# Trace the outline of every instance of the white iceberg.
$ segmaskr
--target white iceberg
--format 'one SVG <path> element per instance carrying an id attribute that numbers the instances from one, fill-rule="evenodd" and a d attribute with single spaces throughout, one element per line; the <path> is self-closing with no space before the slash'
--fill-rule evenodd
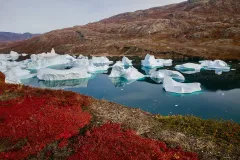
<path id="1" fill-rule="evenodd" d="M 48 51 L 47 53 L 33 54 L 30 56 L 32 61 L 35 61 L 46 58 L 52 58 L 60 55 L 56 53 L 55 52 L 54 48 L 53 47 L 50 53 Z"/>
<path id="2" fill-rule="evenodd" d="M 88 57 L 86 56 L 82 56 L 84 55 L 80 54 L 77 59 L 88 59 Z"/>
<path id="3" fill-rule="evenodd" d="M 150 75 L 158 69 L 156 68 L 151 68 L 145 67 L 141 67 L 142 70 L 146 72 L 145 73 L 146 75 Z"/>
<path id="4" fill-rule="evenodd" d="M 165 78 L 164 76 L 163 83 L 163 88 L 168 92 L 170 92 L 182 94 L 187 93 L 191 93 L 199 91 L 201 91 L 201 86 L 200 88 L 201 84 L 199 83 L 181 83 L 174 80 L 171 77 L 167 76 Z"/>
<path id="5" fill-rule="evenodd" d="M 131 66 L 130 66 L 127 68 L 125 68 L 123 63 L 121 61 L 117 61 L 115 65 L 114 63 L 110 76 L 109 74 L 109 77 L 120 77 L 124 78 L 128 80 L 136 80 L 144 78 L 145 76 L 141 73 L 135 68 Z"/>
<path id="6" fill-rule="evenodd" d="M 20 55 L 24 57 L 28 55 L 29 54 L 23 53 Z"/>
<path id="7" fill-rule="evenodd" d="M 27 66 L 28 69 L 37 69 L 35 70 L 39 69 L 44 68 L 51 66 L 58 65 L 67 65 L 71 63 L 74 59 L 72 56 L 68 55 L 58 55 L 56 56 L 51 57 L 45 58 L 47 57 L 43 58 L 40 58 L 35 61 L 32 60 L 32 62 L 28 63 Z"/>
<path id="8" fill-rule="evenodd" d="M 64 80 L 76 79 L 87 78 L 91 77 L 91 74 L 88 73 L 87 70 L 77 68 L 73 68 L 64 70 L 59 70 L 47 68 L 43 68 L 43 69 L 38 70 L 37 75 L 38 79 L 43 80 L 49 81 Z"/>
<path id="9" fill-rule="evenodd" d="M 91 60 L 92 63 L 95 64 L 112 64 L 113 62 L 114 61 L 110 61 L 107 57 L 103 56 L 101 57 L 97 57 L 93 56 Z"/>
<path id="10" fill-rule="evenodd" d="M 175 69 L 182 71 L 192 71 L 197 70 L 195 71 L 200 71 L 202 67 L 200 64 L 190 63 L 186 63 L 181 65 L 177 65 L 176 64 Z"/>
<path id="11" fill-rule="evenodd" d="M 77 59 L 72 62 L 72 67 L 75 68 L 83 68 L 87 70 L 89 66 L 89 60 L 87 59 Z"/>
<path id="12" fill-rule="evenodd" d="M 145 57 L 145 59 L 141 61 L 142 66 L 150 68 L 161 67 L 163 67 L 164 66 L 162 61 L 157 61 L 154 56 L 147 54 Z"/>
<path id="13" fill-rule="evenodd" d="M 13 51 L 12 51 L 8 54 L 0 54 L 0 60 L 13 60 L 14 61 L 18 59 L 19 58 L 19 54 L 17 52 Z"/>
<path id="14" fill-rule="evenodd" d="M 181 82 L 185 81 L 185 77 L 179 72 L 170 70 L 164 70 L 166 69 L 157 71 L 151 73 L 150 78 L 155 81 L 155 82 L 160 83 L 163 81 L 164 77 L 168 76 L 178 81 L 182 81 Z"/>
<path id="15" fill-rule="evenodd" d="M 230 68 L 227 63 L 221 60 L 217 60 L 213 61 L 209 60 L 203 60 L 205 61 L 200 61 L 201 65 L 204 68 L 202 69 L 209 70 L 215 70 L 215 73 L 219 75 L 223 73 L 221 72 L 229 72 L 230 70 Z"/>
<path id="16" fill-rule="evenodd" d="M 90 60 L 89 65 L 87 71 L 90 73 L 101 73 L 107 71 L 109 68 L 109 64 L 99 63 L 94 63 L 91 61 Z"/>
<path id="17" fill-rule="evenodd" d="M 6 79 L 5 77 L 5 82 L 8 83 L 21 84 L 21 79 L 26 79 L 31 78 L 37 75 L 35 74 L 31 74 L 30 71 L 21 69 L 19 66 L 15 66 L 17 67 L 13 67 L 5 72 L 4 72 Z"/>
<path id="18" fill-rule="evenodd" d="M 132 66 L 133 64 L 132 65 L 132 60 L 131 60 L 124 56 L 122 59 L 122 64 L 123 62 L 124 66 Z"/>
<path id="19" fill-rule="evenodd" d="M 165 66 L 172 66 L 172 59 L 156 59 L 159 64 L 160 62 Z"/>

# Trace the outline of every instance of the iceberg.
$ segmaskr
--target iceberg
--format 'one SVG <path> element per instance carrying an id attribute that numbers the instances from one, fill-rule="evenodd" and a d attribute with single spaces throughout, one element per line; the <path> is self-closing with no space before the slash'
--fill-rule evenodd
<path id="1" fill-rule="evenodd" d="M 113 78 L 113 77 L 117 78 L 115 77 L 120 77 L 124 78 L 128 80 L 136 80 L 140 79 L 145 78 L 145 75 L 144 75 L 137 70 L 137 69 L 132 66 L 130 66 L 127 68 L 125 68 L 123 63 L 121 61 L 117 61 L 116 64 L 114 64 L 110 75 L 108 76 Z"/>
<path id="2" fill-rule="evenodd" d="M 162 61 L 157 61 L 154 56 L 147 54 L 145 57 L 145 59 L 141 61 L 142 66 L 149 68 L 162 67 L 164 66 Z"/>
<path id="3" fill-rule="evenodd" d="M 165 78 L 164 76 L 163 83 L 163 89 L 164 87 L 165 91 L 170 92 L 182 94 L 189 93 L 198 92 L 196 91 L 201 91 L 201 86 L 200 88 L 201 84 L 199 83 L 181 83 L 174 80 L 171 77 L 167 76 Z"/>
<path id="4" fill-rule="evenodd" d="M 13 60 L 14 61 L 18 59 L 19 58 L 19 54 L 17 52 L 13 51 L 12 51 L 8 54 L 0 54 L 0 60 Z"/>
<path id="5" fill-rule="evenodd" d="M 24 57 L 28 55 L 29 54 L 23 53 L 20 55 Z"/>
<path id="6" fill-rule="evenodd" d="M 17 67 L 13 67 L 5 72 L 4 72 L 6 79 L 5 77 L 5 81 L 6 83 L 21 84 L 21 79 L 26 79 L 31 78 L 37 75 L 35 74 L 31 74 L 30 71 L 21 69 L 19 66 L 15 66 Z"/>
<path id="7" fill-rule="evenodd" d="M 230 70 L 230 68 L 227 63 L 221 60 L 217 60 L 213 61 L 209 60 L 203 60 L 205 61 L 200 61 L 201 65 L 204 68 L 202 69 L 209 70 L 215 70 L 215 73 L 219 75 L 223 73 L 221 72 L 229 72 Z"/>
<path id="8" fill-rule="evenodd" d="M 123 62 L 124 66 L 132 66 L 133 64 L 132 65 L 132 60 L 131 60 L 124 56 L 122 59 L 122 64 Z"/>
<path id="9" fill-rule="evenodd" d="M 164 66 L 172 66 L 172 59 L 156 59 L 158 63 L 163 63 Z"/>
<path id="10" fill-rule="evenodd" d="M 55 53 L 55 51 L 53 47 L 50 53 L 48 51 L 47 53 L 33 54 L 30 56 L 32 61 L 35 61 L 46 58 L 51 58 L 57 56 L 59 56 L 59 54 Z"/>
<path id="11" fill-rule="evenodd" d="M 76 79 L 87 78 L 91 77 L 91 74 L 88 73 L 87 70 L 77 68 L 73 68 L 64 70 L 59 70 L 47 68 L 43 68 L 43 69 L 38 70 L 37 75 L 38 79 L 43 80 L 49 81 L 64 80 Z"/>
<path id="12" fill-rule="evenodd" d="M 158 69 L 156 68 L 151 68 L 145 67 L 141 67 L 142 70 L 146 72 L 145 73 L 146 75 L 150 75 Z"/>
<path id="13" fill-rule="evenodd" d="M 166 69 L 162 70 L 161 70 L 153 72 L 152 73 L 150 76 L 150 78 L 156 82 L 157 83 L 161 83 L 163 81 L 164 77 L 168 76 L 178 81 L 182 81 L 181 82 L 185 81 L 185 77 L 179 72 L 170 70 L 164 70 Z"/>
<path id="14" fill-rule="evenodd" d="M 73 68 L 83 68 L 87 70 L 89 66 L 89 60 L 87 59 L 77 59 L 73 61 L 72 64 Z"/>
<path id="15" fill-rule="evenodd" d="M 109 68 L 109 64 L 107 64 L 101 63 L 103 64 L 99 63 L 97 64 L 92 62 L 91 60 L 89 63 L 89 65 L 87 71 L 90 73 L 101 73 L 107 71 Z"/>
<path id="16" fill-rule="evenodd" d="M 177 65 L 176 64 L 175 69 L 182 71 L 192 71 L 197 70 L 195 71 L 200 71 L 202 67 L 200 64 L 190 63 L 186 63 L 181 65 Z"/>
<path id="17" fill-rule="evenodd" d="M 72 62 L 75 59 L 72 56 L 68 55 L 59 55 L 51 57 L 46 58 L 46 57 L 44 58 L 40 58 L 35 61 L 34 61 L 31 56 L 32 62 L 28 63 L 27 66 L 28 69 L 34 69 L 39 70 L 37 69 L 45 68 L 50 66 L 59 65 L 66 65 Z"/>
<path id="18" fill-rule="evenodd" d="M 82 56 L 84 55 L 80 54 L 77 59 L 88 59 L 88 57 L 86 56 Z"/>
<path id="19" fill-rule="evenodd" d="M 108 65 L 113 63 L 113 61 L 111 61 L 106 57 L 105 56 L 101 57 L 97 57 L 93 56 L 91 60 L 92 63 L 95 64 L 108 64 Z"/>

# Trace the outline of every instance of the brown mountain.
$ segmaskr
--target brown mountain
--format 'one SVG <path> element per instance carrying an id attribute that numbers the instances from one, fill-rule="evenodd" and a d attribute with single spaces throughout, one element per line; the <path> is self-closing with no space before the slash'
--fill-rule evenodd
<path id="1" fill-rule="evenodd" d="M 188 0 L 190 1 L 170 5 L 132 12 L 120 14 L 100 21 L 82 26 L 77 26 L 53 31 L 31 39 L 6 45 L 0 48 L 0 52 L 8 52 L 11 50 L 28 53 L 37 53 L 49 51 L 53 46 L 58 53 L 76 53 L 88 55 L 135 55 L 142 56 L 148 53 L 154 54 L 158 57 L 171 57 L 175 58 L 188 57 L 198 57 L 218 59 L 240 59 L 240 0 Z"/>

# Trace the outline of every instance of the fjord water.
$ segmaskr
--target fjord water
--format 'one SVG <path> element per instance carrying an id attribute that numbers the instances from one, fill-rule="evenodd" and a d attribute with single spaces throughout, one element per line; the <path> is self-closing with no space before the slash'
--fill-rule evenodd
<path id="1" fill-rule="evenodd" d="M 204 70 L 198 73 L 190 74 L 182 74 L 186 77 L 186 82 L 197 82 L 201 83 L 202 91 L 191 94 L 178 94 L 166 92 L 162 89 L 162 84 L 158 84 L 149 78 L 139 81 L 129 82 L 121 78 L 110 79 L 108 76 L 110 74 L 111 68 L 109 69 L 107 73 L 100 73 L 95 75 L 90 79 L 86 79 L 63 81 L 40 81 L 36 78 L 22 81 L 26 84 L 37 87 L 59 89 L 64 88 L 64 89 L 91 96 L 98 99 L 103 99 L 135 108 L 139 108 L 154 114 L 169 115 L 192 115 L 201 117 L 205 119 L 214 118 L 219 118 L 227 120 L 232 120 L 236 122 L 240 122 L 240 63 L 229 63 L 230 67 L 237 70 L 232 70 L 229 72 L 223 72 L 222 75 L 216 75 L 214 71 L 208 71 Z M 134 65 L 139 71 L 145 74 L 149 70 L 143 70 L 139 64 Z M 162 69 L 173 69 L 176 64 L 182 64 L 188 62 L 177 62 L 171 67 L 165 67 Z"/>

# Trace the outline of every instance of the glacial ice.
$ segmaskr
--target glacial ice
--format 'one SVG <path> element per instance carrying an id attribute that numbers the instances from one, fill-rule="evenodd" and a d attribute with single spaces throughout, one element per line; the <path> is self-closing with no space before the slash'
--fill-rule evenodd
<path id="1" fill-rule="evenodd" d="M 157 68 L 151 68 L 145 67 L 141 67 L 142 70 L 146 72 L 145 73 L 146 75 L 150 75 L 154 72 L 155 72 Z"/>
<path id="2" fill-rule="evenodd" d="M 105 63 L 94 63 L 91 61 L 89 62 L 88 71 L 90 73 L 101 73 L 107 71 L 109 68 L 109 64 Z"/>
<path id="3" fill-rule="evenodd" d="M 132 66 L 133 64 L 132 65 L 132 60 L 131 60 L 124 56 L 122 59 L 122 64 L 123 62 L 124 66 Z"/>
<path id="4" fill-rule="evenodd" d="M 19 66 L 15 66 L 17 67 L 13 67 L 8 70 L 4 72 L 6 79 L 5 77 L 5 82 L 8 83 L 21 84 L 21 79 L 26 79 L 31 78 L 37 75 L 35 74 L 31 74 L 30 71 L 21 69 Z"/>
<path id="5" fill-rule="evenodd" d="M 18 59 L 19 58 L 19 54 L 17 52 L 13 51 L 12 51 L 8 54 L 0 54 L 0 60 L 13 60 L 14 61 Z"/>
<path id="6" fill-rule="evenodd" d="M 156 58 L 157 62 L 161 63 L 159 62 L 163 63 L 164 66 L 172 66 L 172 59 L 157 59 Z"/>
<path id="7" fill-rule="evenodd" d="M 183 71 L 194 71 L 199 72 L 201 70 L 202 66 L 200 64 L 190 63 L 186 63 L 181 65 L 176 65 L 175 68 L 176 70 Z"/>
<path id="8" fill-rule="evenodd" d="M 23 53 L 20 55 L 24 57 L 28 55 L 29 54 Z"/>
<path id="9" fill-rule="evenodd" d="M 45 58 L 47 57 L 42 58 L 38 57 L 38 59 L 34 61 L 32 58 L 32 62 L 28 63 L 27 66 L 28 69 L 35 69 L 37 70 L 43 68 L 50 67 L 48 66 L 60 65 L 62 64 L 63 65 L 65 64 L 66 65 L 72 62 L 74 58 L 72 56 L 68 55 L 59 55 L 50 57 Z"/>
<path id="10" fill-rule="evenodd" d="M 88 57 L 86 56 L 82 56 L 84 55 L 80 54 L 77 59 L 88 59 Z"/>
<path id="11" fill-rule="evenodd" d="M 121 61 L 117 61 L 113 66 L 111 73 L 109 76 L 110 77 L 120 77 L 124 78 L 128 80 L 136 80 L 144 78 L 145 76 L 141 73 L 135 68 L 132 66 L 127 67 L 129 68 L 125 68 L 123 63 Z"/>
<path id="12" fill-rule="evenodd" d="M 200 88 L 201 84 L 199 83 L 181 83 L 174 80 L 170 77 L 169 76 L 165 76 L 163 80 L 163 88 L 168 92 L 170 92 L 182 94 L 187 93 L 191 93 L 199 91 L 201 91 L 201 86 Z"/>
<path id="13" fill-rule="evenodd" d="M 150 78 L 153 80 L 157 83 L 161 83 L 164 78 L 164 77 L 168 76 L 178 81 L 182 81 L 181 82 L 185 81 L 185 77 L 179 72 L 178 71 L 166 70 L 165 69 L 163 70 L 156 71 L 151 73 Z"/>
<path id="14" fill-rule="evenodd" d="M 154 56 L 147 54 L 145 57 L 145 59 L 141 61 L 142 66 L 150 68 L 161 67 L 163 67 L 163 62 L 161 61 L 157 61 Z"/>
<path id="15" fill-rule="evenodd" d="M 206 70 L 215 70 L 215 73 L 219 75 L 223 73 L 221 72 L 229 72 L 230 70 L 230 68 L 227 63 L 221 60 L 213 60 L 215 61 L 207 60 L 203 60 L 205 61 L 200 61 L 202 67 Z"/>
<path id="16" fill-rule="evenodd" d="M 47 68 L 43 68 L 38 70 L 37 75 L 38 79 L 43 80 L 49 81 L 64 80 L 76 79 L 87 78 L 91 77 L 91 74 L 88 73 L 87 70 L 84 69 L 74 68 L 63 70 L 59 70 Z"/>
<path id="17" fill-rule="evenodd" d="M 96 57 L 94 55 L 90 61 L 93 63 L 91 64 L 112 64 L 113 62 L 114 61 L 110 61 L 107 57 L 104 56 L 100 57 Z"/>
<path id="18" fill-rule="evenodd" d="M 83 68 L 87 70 L 89 66 L 89 60 L 87 59 L 82 58 L 84 59 L 77 59 L 72 62 L 72 67 L 75 68 Z"/>

